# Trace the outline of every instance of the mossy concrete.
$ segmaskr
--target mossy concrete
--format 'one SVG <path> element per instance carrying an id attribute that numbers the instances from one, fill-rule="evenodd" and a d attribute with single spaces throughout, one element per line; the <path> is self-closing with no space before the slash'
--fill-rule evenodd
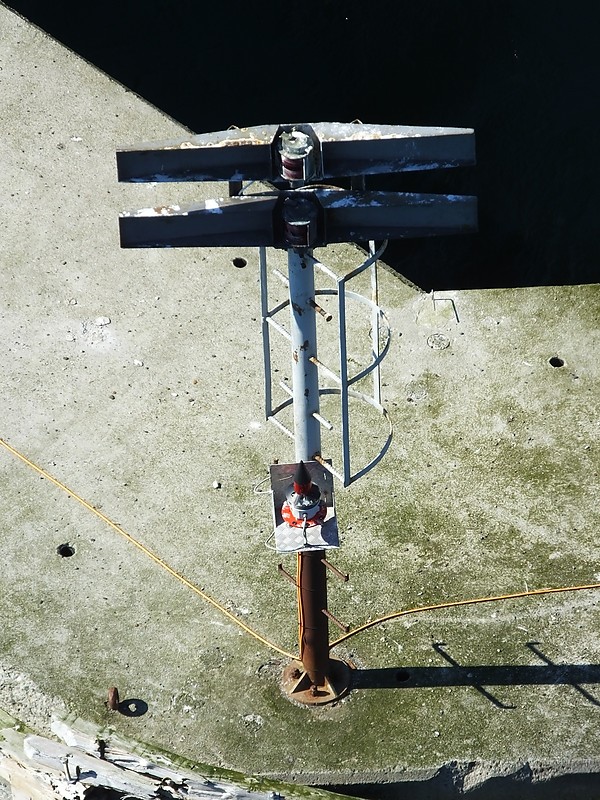
<path id="1" fill-rule="evenodd" d="M 264 421 L 257 254 L 251 250 L 121 251 L 116 220 L 120 210 L 223 194 L 223 186 L 119 186 L 113 156 L 118 144 L 178 136 L 179 126 L 2 7 L 3 177 L 0 332 L 6 348 L 0 380 L 3 402 L 0 436 L 95 506 L 257 631 L 286 651 L 297 651 L 296 604 L 293 588 L 277 574 L 278 557 L 264 545 L 271 531 L 269 497 L 262 482 L 273 459 L 292 461 L 292 443 Z M 279 690 L 284 657 L 251 638 L 70 497 L 2 449 L 0 454 L 3 566 L 0 706 L 42 731 L 52 708 L 111 725 L 124 735 L 221 767 L 306 783 L 352 784 L 431 777 L 455 763 L 453 791 L 533 763 L 530 778 L 567 773 L 569 763 L 582 758 L 595 770 L 598 747 L 598 591 L 588 591 L 436 611 L 387 623 L 347 641 L 335 651 L 356 664 L 356 688 L 338 704 L 309 710 L 290 703 Z M 332 560 L 352 575 L 349 584 L 330 582 L 330 609 L 352 626 L 393 611 L 444 601 L 600 581 L 598 530 L 600 286 L 423 293 L 384 268 L 379 289 L 392 326 L 392 344 L 383 371 L 383 395 L 396 429 L 389 454 L 373 472 L 336 496 L 343 545 Z M 375 453 L 387 429 L 372 409 L 353 404 L 353 456 L 357 467 Z M 114 716 L 104 706 L 108 686 L 149 705 L 143 717 Z M 327 263 L 343 272 L 361 260 L 355 248 L 339 246 L 327 253 Z M 369 324 L 358 315 L 351 323 L 352 358 L 359 364 Z M 324 454 L 340 461 L 335 436 L 324 439 Z M 324 361 L 336 353 L 321 322 Z M 57 556 L 56 547 L 68 541 L 76 550 L 71 558 Z M 285 269 L 283 253 L 272 253 L 273 264 Z M 231 264 L 238 255 L 249 261 L 243 270 Z"/>

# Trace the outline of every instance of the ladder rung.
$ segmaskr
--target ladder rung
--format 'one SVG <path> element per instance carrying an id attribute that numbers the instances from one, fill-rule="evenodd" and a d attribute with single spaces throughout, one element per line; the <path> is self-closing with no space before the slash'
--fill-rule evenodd
<path id="1" fill-rule="evenodd" d="M 312 416 L 320 423 L 320 425 L 331 431 L 334 429 L 334 426 L 326 419 L 316 412 L 313 412 Z"/>
<path id="2" fill-rule="evenodd" d="M 289 286 L 289 281 L 287 277 L 279 270 L 275 268 L 272 271 L 273 275 L 275 275 L 285 286 Z"/>
<path id="3" fill-rule="evenodd" d="M 291 334 L 270 316 L 266 316 L 265 318 L 268 324 L 271 326 L 287 339 L 291 342 Z"/>
<path id="4" fill-rule="evenodd" d="M 339 385 L 343 384 L 338 375 L 327 367 L 317 358 L 313 356 L 309 358 L 309 361 L 315 365 L 315 366 Z"/>
<path id="5" fill-rule="evenodd" d="M 295 440 L 294 434 L 285 426 L 278 420 L 273 416 L 269 416 L 267 419 L 293 440 Z"/>

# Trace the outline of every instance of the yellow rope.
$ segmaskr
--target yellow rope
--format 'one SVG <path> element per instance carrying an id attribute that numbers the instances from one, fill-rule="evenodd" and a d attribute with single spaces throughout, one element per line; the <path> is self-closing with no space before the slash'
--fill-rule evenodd
<path id="1" fill-rule="evenodd" d="M 102 520 L 140 550 L 157 564 L 250 635 L 269 648 L 290 659 L 298 658 L 274 644 L 255 631 L 239 619 L 213 598 L 171 567 L 157 555 L 108 517 L 2 439 L 0 437 L 0 445 L 44 478 L 48 480 L 78 502 L 85 508 Z M 385 622 L 414 614 L 457 607 L 556 593 L 561 593 L 585 590 L 600 589 L 600 583 L 553 588 L 546 588 L 514 593 L 447 602 L 412 608 L 391 613 L 361 625 L 328 645 L 332 649 L 356 635 Z M 299 616 L 303 612 L 299 604 Z"/>
<path id="2" fill-rule="evenodd" d="M 361 625 L 330 644 L 331 649 L 346 641 L 352 637 L 368 629 L 388 621 L 409 615 L 448 608 L 500 601 L 554 593 L 560 593 L 594 589 L 600 588 L 600 583 L 554 588 L 546 588 L 501 595 L 447 602 L 408 609 L 391 613 Z"/>
<path id="3" fill-rule="evenodd" d="M 108 525 L 185 586 L 190 589 L 247 633 L 269 648 L 290 659 L 297 658 L 293 654 L 289 653 L 268 640 L 248 626 L 217 601 L 167 564 L 165 561 L 104 514 L 62 483 L 10 445 L 0 437 L 0 444 L 10 453 L 18 458 L 30 468 L 59 488 Z"/>

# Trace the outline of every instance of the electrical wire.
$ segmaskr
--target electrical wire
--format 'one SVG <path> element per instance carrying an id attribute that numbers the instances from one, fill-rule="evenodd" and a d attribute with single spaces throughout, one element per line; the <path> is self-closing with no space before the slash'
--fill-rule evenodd
<path id="1" fill-rule="evenodd" d="M 268 475 L 253 486 L 253 493 L 257 495 L 266 494 L 270 494 L 272 490 L 262 490 L 259 488 L 269 480 L 270 476 Z"/>
<path id="2" fill-rule="evenodd" d="M 521 592 L 440 603 L 394 612 L 365 623 L 339 638 L 329 645 L 330 650 L 354 636 L 382 623 L 410 615 L 449 608 L 488 603 L 554 593 L 561 593 L 595 589 L 600 589 L 600 583 L 577 585 L 564 587 L 529 590 Z"/>
<path id="3" fill-rule="evenodd" d="M 147 547 L 104 514 L 49 473 L 37 465 L 1 438 L 0 443 L 6 450 L 19 459 L 42 477 L 49 481 L 68 495 L 89 511 L 99 518 L 136 547 L 159 566 L 216 609 L 243 630 L 261 643 L 283 656 L 292 659 L 296 657 L 270 641 L 239 619 L 220 603 L 166 563 L 163 559 Z"/>

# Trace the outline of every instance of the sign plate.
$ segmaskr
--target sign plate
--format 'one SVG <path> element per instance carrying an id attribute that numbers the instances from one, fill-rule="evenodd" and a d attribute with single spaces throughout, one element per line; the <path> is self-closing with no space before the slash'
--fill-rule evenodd
<path id="1" fill-rule="evenodd" d="M 292 483 L 297 463 L 285 464 L 274 464 L 270 466 L 273 520 L 275 528 L 274 532 L 276 549 L 280 554 L 303 552 L 316 549 L 327 549 L 339 547 L 339 535 L 334 501 L 333 484 L 333 476 L 317 461 L 304 462 L 312 481 L 320 488 L 322 497 L 327 507 L 327 515 L 323 524 L 309 527 L 304 531 L 300 528 L 292 527 L 285 523 L 281 515 L 281 508 L 286 498 L 287 491 Z"/>

